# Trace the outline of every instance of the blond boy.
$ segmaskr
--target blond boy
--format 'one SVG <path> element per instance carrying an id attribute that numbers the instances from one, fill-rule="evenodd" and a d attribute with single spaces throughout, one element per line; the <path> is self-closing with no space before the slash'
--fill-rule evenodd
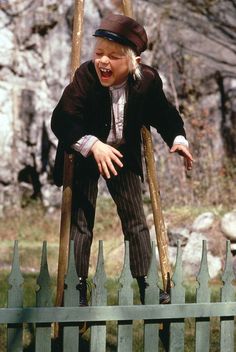
<path id="1" fill-rule="evenodd" d="M 62 164 L 64 150 L 75 153 L 75 168 L 73 193 L 71 238 L 74 239 L 77 271 L 81 279 L 80 292 L 81 296 L 80 301 L 81 305 L 87 305 L 86 292 L 86 279 L 88 275 L 90 251 L 93 235 L 93 230 L 99 178 L 101 174 L 106 181 L 108 189 L 117 207 L 117 211 L 121 221 L 124 237 L 130 244 L 130 266 L 132 274 L 137 280 L 139 286 L 141 303 L 144 303 L 146 282 L 145 278 L 149 268 L 151 252 L 150 237 L 142 205 L 141 181 L 143 177 L 141 155 L 141 140 L 140 131 L 143 125 L 154 126 L 170 148 L 170 152 L 177 152 L 184 157 L 186 168 L 191 170 L 193 158 L 189 151 L 182 119 L 175 107 L 168 102 L 162 88 L 162 83 L 157 71 L 150 67 L 141 63 L 141 53 L 147 49 L 148 41 L 145 30 L 137 21 L 125 16 L 112 14 L 102 20 L 100 26 L 95 32 L 96 41 L 93 60 L 84 63 L 77 70 L 73 80 L 65 89 L 61 98 L 52 115 L 52 129 L 59 141 L 54 175 L 56 184 L 61 186 Z M 168 295 L 162 291 L 161 298 L 161 304 L 169 301 Z"/>

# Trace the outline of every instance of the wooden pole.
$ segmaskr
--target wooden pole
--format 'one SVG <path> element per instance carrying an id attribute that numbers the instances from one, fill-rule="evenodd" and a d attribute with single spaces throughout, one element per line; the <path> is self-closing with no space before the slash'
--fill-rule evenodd
<path id="1" fill-rule="evenodd" d="M 153 145 L 151 133 L 147 128 L 143 126 L 142 129 L 142 135 L 144 150 L 144 154 L 147 172 L 148 181 L 153 214 L 154 223 L 155 227 L 157 244 L 158 248 L 160 265 L 164 290 L 168 291 L 169 283 L 170 285 L 171 269 L 168 253 L 168 239 L 162 211 L 160 195 L 160 189 L 157 175 L 155 159 L 154 158 Z"/>
<path id="2" fill-rule="evenodd" d="M 73 170 L 74 160 L 73 155 L 65 153 L 64 158 L 63 185 L 61 212 L 60 234 L 59 253 L 58 264 L 57 287 L 56 299 L 55 306 L 62 306 L 64 287 L 64 279 L 67 268 L 70 237 L 71 217 L 72 195 L 73 174 Z M 81 42 L 82 36 L 83 14 L 84 4 L 84 0 L 75 0 L 74 9 L 73 31 L 72 40 L 71 65 L 71 70 L 70 79 L 72 80 L 75 72 L 80 64 Z"/>
<path id="3" fill-rule="evenodd" d="M 150 130 L 143 126 L 141 131 L 144 149 L 144 154 L 147 172 L 148 181 L 153 214 L 156 233 L 156 237 L 159 254 L 160 266 L 161 271 L 164 290 L 167 290 L 171 273 L 171 268 L 168 255 L 168 241 L 161 205 L 160 193 L 155 161 L 154 156 L 152 138 Z M 133 17 L 132 3 L 131 0 L 123 0 L 123 11 L 126 16 Z"/>

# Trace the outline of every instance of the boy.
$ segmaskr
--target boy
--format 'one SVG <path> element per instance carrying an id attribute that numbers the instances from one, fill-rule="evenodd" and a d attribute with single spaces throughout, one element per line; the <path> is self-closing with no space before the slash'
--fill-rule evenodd
<path id="1" fill-rule="evenodd" d="M 73 81 L 66 87 L 61 98 L 52 115 L 52 129 L 59 141 L 58 155 L 64 150 L 75 153 L 75 167 L 73 191 L 71 236 L 75 243 L 75 252 L 77 272 L 81 279 L 80 290 L 80 305 L 87 305 L 86 292 L 86 279 L 88 275 L 90 249 L 92 241 L 98 181 L 100 174 L 105 178 L 109 191 L 116 204 L 125 239 L 130 242 L 130 266 L 132 274 L 137 280 L 139 286 L 141 303 L 144 303 L 146 282 L 145 277 L 148 271 L 151 253 L 150 237 L 143 210 L 140 177 L 143 178 L 141 159 L 141 143 L 140 130 L 143 125 L 155 127 L 169 147 L 171 152 L 177 152 L 184 157 L 187 169 L 191 169 L 193 160 L 189 151 L 182 120 L 178 112 L 167 100 L 163 92 L 161 79 L 156 71 L 148 66 L 141 64 L 140 54 L 147 48 L 147 36 L 144 28 L 134 20 L 126 16 L 113 14 L 102 20 L 99 28 L 95 32 L 96 41 L 93 60 L 86 62 L 80 66 L 75 73 Z M 62 173 L 63 167 L 57 163 L 64 158 L 57 155 L 55 169 Z M 162 291 L 161 298 L 161 303 L 166 303 L 169 299 L 167 294 Z M 62 185 L 56 173 L 56 184 Z"/>

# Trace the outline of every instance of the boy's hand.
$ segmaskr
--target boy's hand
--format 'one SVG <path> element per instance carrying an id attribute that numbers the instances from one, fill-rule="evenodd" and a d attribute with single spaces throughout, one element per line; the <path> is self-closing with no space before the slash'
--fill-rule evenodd
<path id="1" fill-rule="evenodd" d="M 193 158 L 188 148 L 185 146 L 181 144 L 174 144 L 170 150 L 171 153 L 177 152 L 179 154 L 184 157 L 184 161 L 185 167 L 187 170 L 192 170 Z"/>
<path id="2" fill-rule="evenodd" d="M 117 172 L 114 166 L 114 163 L 118 165 L 119 167 L 123 167 L 123 165 L 121 161 L 120 160 L 123 156 L 118 150 L 113 147 L 98 140 L 94 144 L 91 149 L 91 151 L 97 163 L 100 174 L 105 177 L 109 179 L 110 177 L 110 171 L 113 175 L 117 176 Z"/>

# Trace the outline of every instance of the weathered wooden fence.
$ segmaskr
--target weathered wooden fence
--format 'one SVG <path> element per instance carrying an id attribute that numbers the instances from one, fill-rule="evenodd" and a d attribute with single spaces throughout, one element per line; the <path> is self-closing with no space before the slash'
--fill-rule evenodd
<path id="1" fill-rule="evenodd" d="M 104 269 L 103 248 L 101 241 L 99 245 L 97 268 L 93 281 L 91 306 L 87 307 L 79 307 L 78 279 L 75 268 L 72 241 L 69 259 L 68 271 L 65 280 L 64 307 L 53 307 L 50 286 L 50 278 L 48 270 L 46 242 L 43 246 L 41 268 L 37 281 L 39 288 L 36 293 L 36 307 L 23 307 L 23 277 L 20 270 L 18 248 L 17 242 L 15 243 L 12 269 L 8 280 L 9 284 L 7 308 L 0 308 L 0 324 L 4 324 L 7 331 L 7 352 L 23 351 L 24 323 L 34 323 L 34 337 L 33 346 L 30 351 L 43 352 L 54 351 L 52 333 L 53 322 L 60 322 L 62 339 L 59 350 L 65 352 L 72 352 L 85 351 L 80 345 L 79 323 L 86 321 L 90 326 L 89 347 L 86 351 L 95 352 L 109 351 L 106 345 L 106 333 L 107 321 L 117 321 L 117 346 L 115 350 L 120 352 L 137 351 L 133 346 L 133 323 L 137 320 L 143 321 L 143 352 L 161 351 L 159 340 L 159 331 L 163 326 L 163 322 L 168 321 L 170 334 L 169 351 L 176 352 L 184 351 L 185 341 L 185 324 L 186 318 L 195 318 L 195 341 L 193 350 L 200 352 L 212 351 L 210 339 L 211 317 L 216 317 L 220 318 L 219 339 L 219 346 L 215 350 L 224 352 L 235 351 L 234 342 L 235 328 L 234 317 L 236 313 L 234 275 L 229 242 L 227 242 L 225 267 L 222 277 L 221 297 L 220 302 L 210 303 L 211 290 L 209 284 L 210 277 L 208 272 L 206 243 L 204 240 L 200 269 L 197 277 L 198 285 L 196 292 L 196 303 L 185 303 L 185 289 L 183 285 L 181 246 L 178 244 L 175 270 L 172 278 L 173 284 L 171 291 L 171 304 L 165 305 L 159 303 L 159 281 L 154 246 L 152 259 L 147 281 L 149 285 L 146 291 L 146 305 L 133 304 L 133 290 L 131 284 L 133 280 L 130 273 L 128 244 L 127 242 L 123 269 L 119 280 L 118 305 L 108 306 L 107 301 L 106 277 Z"/>

